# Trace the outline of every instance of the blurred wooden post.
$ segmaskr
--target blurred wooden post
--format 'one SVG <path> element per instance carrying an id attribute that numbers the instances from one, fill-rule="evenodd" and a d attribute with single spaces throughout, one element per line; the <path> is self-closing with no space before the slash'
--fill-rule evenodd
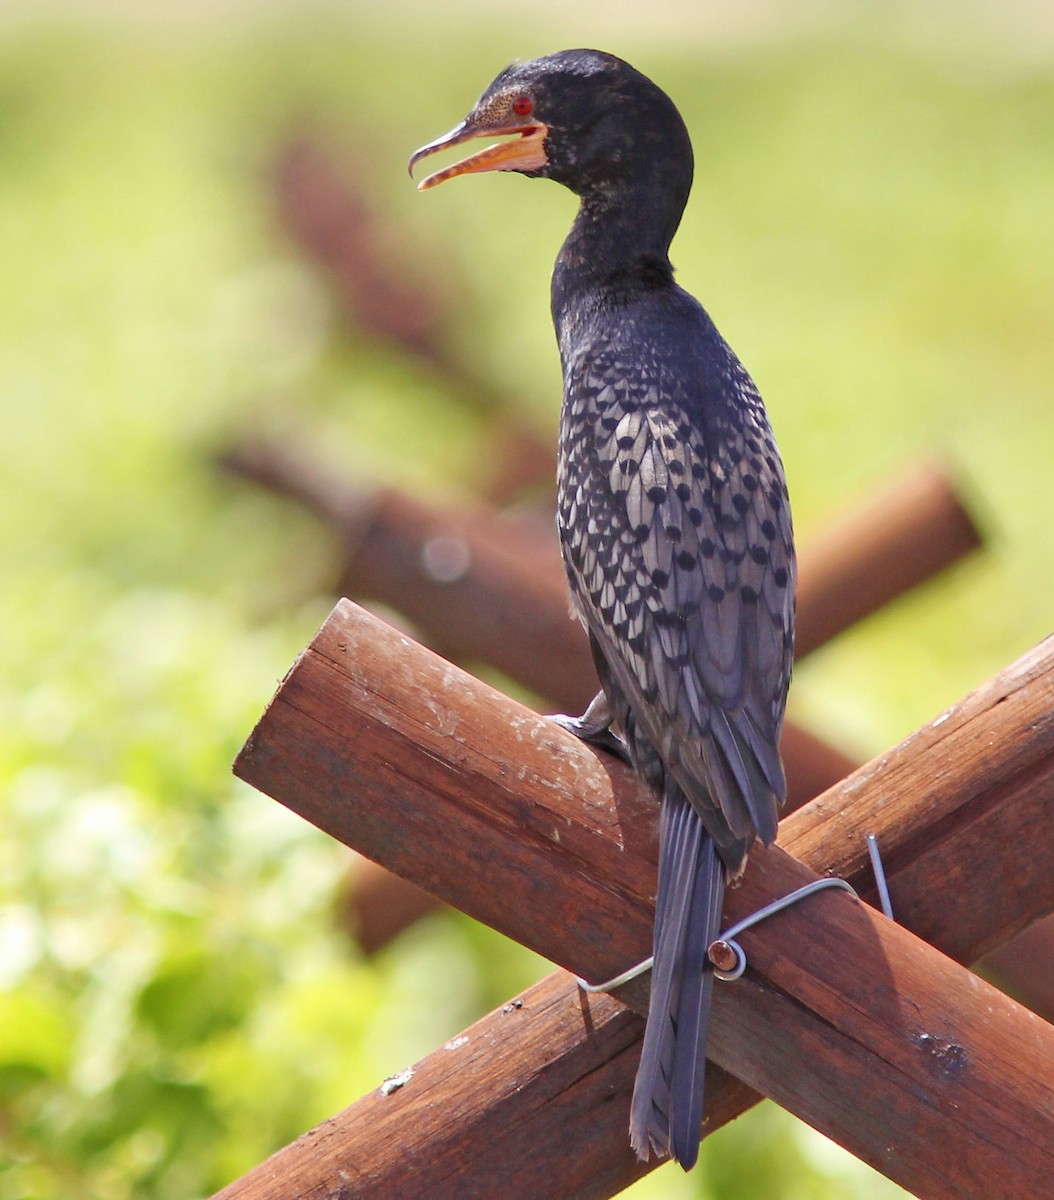
<path id="1" fill-rule="evenodd" d="M 325 520 L 342 539 L 347 557 L 342 590 L 358 598 L 379 600 L 405 615 L 436 649 L 459 662 L 486 662 L 568 713 L 581 711 L 598 688 L 584 632 L 570 617 L 567 589 L 554 535 L 539 536 L 534 525 L 520 524 L 483 506 L 456 508 L 434 505 L 392 488 L 367 489 L 348 484 L 304 453 L 259 438 L 236 445 L 222 459 L 228 469 L 302 503 Z M 801 549 L 797 649 L 799 659 L 851 623 L 956 562 L 981 544 L 980 536 L 946 471 L 927 463 L 904 472 L 877 498 L 863 500 L 820 539 L 815 553 L 808 543 Z"/>
<path id="2" fill-rule="evenodd" d="M 597 688 L 589 647 L 579 624 L 571 620 L 567 588 L 553 533 L 545 538 L 484 506 L 457 508 L 433 504 L 395 488 L 366 489 L 350 484 L 306 455 L 269 441 L 255 440 L 239 443 L 222 460 L 228 469 L 302 503 L 325 520 L 342 541 L 346 561 L 340 590 L 388 604 L 414 624 L 436 650 L 459 661 L 488 663 L 535 692 L 574 712 L 584 708 Z"/>
<path id="3" fill-rule="evenodd" d="M 460 662 L 487 662 L 546 699 L 554 711 L 581 712 L 597 688 L 596 678 L 583 630 L 569 615 L 566 585 L 554 535 L 483 508 L 442 508 L 393 489 L 362 489 L 329 472 L 307 454 L 268 441 L 243 441 L 227 454 L 225 465 L 243 476 L 302 503 L 327 521 L 342 536 L 348 561 L 342 588 L 351 595 L 376 598 L 409 617 L 436 650 Z M 914 587 L 980 545 L 980 537 L 946 472 L 931 464 L 907 470 L 876 499 L 866 501 L 839 522 L 836 533 L 820 536 L 818 552 L 802 551 L 798 646 L 800 656 L 869 611 L 868 605 L 888 602 L 901 589 Z M 427 896 L 366 863 L 358 868 L 344 899 L 355 934 L 366 951 L 375 950 L 435 905 Z M 856 763 L 789 721 L 782 745 L 789 783 L 788 812 L 847 775 Z"/>
<path id="4" fill-rule="evenodd" d="M 288 143 L 277 156 L 274 177 L 279 216 L 308 258 L 320 269 L 349 324 L 360 333 L 386 341 L 424 369 L 459 404 L 483 414 L 489 425 L 494 454 L 482 469 L 483 492 L 496 503 L 506 502 L 543 478 L 551 488 L 553 445 L 520 419 L 515 405 L 455 350 L 449 331 L 460 311 L 457 305 L 456 269 L 449 261 L 428 271 L 421 263 L 435 257 L 434 247 L 412 249 L 394 271 L 393 260 L 405 244 L 407 230 L 383 214 L 383 206 L 369 195 L 369 178 L 352 174 L 353 160 L 340 167 L 316 144 L 302 137 Z"/>
<path id="5" fill-rule="evenodd" d="M 239 759 L 238 772 L 308 818 L 551 957 L 600 978 L 638 958 L 647 946 L 654 867 L 654 806 L 619 763 L 598 757 L 557 729 L 344 602 L 292 671 Z M 751 968 L 742 982 L 715 991 L 712 1057 L 924 1198 L 1040 1196 L 1054 1166 L 1054 1030 L 867 907 L 837 894 L 809 900 L 744 937 Z M 1054 718 L 1047 700 L 1054 663 L 1053 639 L 915 735 L 785 822 L 780 838 L 803 862 L 777 850 L 755 853 L 744 884 L 729 894 L 730 922 L 809 876 L 804 863 L 863 879 L 866 859 L 862 830 L 879 834 L 900 919 L 962 958 L 972 957 L 1054 906 L 1054 855 L 1048 817 L 1054 773 Z M 558 1160 L 541 1186 L 538 1146 L 561 1145 L 561 1124 L 581 1119 L 561 1088 L 576 1076 L 563 1056 L 536 1070 L 516 1054 L 528 1028 L 507 1020 L 505 1033 L 465 1074 L 431 1059 L 421 1066 L 429 1084 L 366 1099 L 223 1192 L 224 1198 L 318 1194 L 344 1173 L 350 1198 L 354 1176 L 397 1193 L 411 1166 L 418 1194 L 440 1197 L 521 1194 L 528 1178 L 533 1196 L 607 1196 L 631 1180 L 610 1175 L 627 1155 L 605 1141 L 577 1147 L 576 1179 L 593 1163 L 607 1190 L 562 1191 Z M 623 1117 L 629 1050 L 607 999 L 586 1005 L 582 1022 L 564 1023 L 563 1055 L 595 1054 L 593 1008 L 611 1051 L 611 1075 L 592 1069 L 590 1107 L 604 1079 Z M 432 1142 L 406 1149 L 375 1136 L 388 1119 L 403 1132 L 417 1129 L 443 1147 L 436 1174 L 427 1173 Z M 710 1111 L 728 1116 L 749 1100 L 738 1084 L 731 1100 L 716 1072 Z M 324 1154 L 312 1154 L 320 1134 L 329 1140 Z M 525 1088 L 536 1104 L 511 1101 Z M 479 1035 L 494 1033 L 495 1014 Z"/>
<path id="6" fill-rule="evenodd" d="M 980 532 L 946 470 L 935 464 L 924 464 L 898 476 L 804 544 L 800 554 L 796 651 L 800 658 L 981 546 Z"/>
<path id="7" fill-rule="evenodd" d="M 441 289 L 437 271 L 427 276 L 392 269 L 392 250 L 400 245 L 399 231 L 393 230 L 375 202 L 348 175 L 344 177 L 320 146 L 301 136 L 287 143 L 276 156 L 273 177 L 279 217 L 311 261 L 323 272 L 345 316 L 356 329 L 392 342 L 408 355 L 431 361 L 441 357 L 442 330 L 452 298 Z"/>

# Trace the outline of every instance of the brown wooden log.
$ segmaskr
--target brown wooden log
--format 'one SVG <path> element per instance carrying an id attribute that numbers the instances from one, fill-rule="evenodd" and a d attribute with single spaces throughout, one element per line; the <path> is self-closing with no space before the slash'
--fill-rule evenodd
<path id="1" fill-rule="evenodd" d="M 981 546 L 981 535 L 957 488 L 942 465 L 927 463 L 901 475 L 804 544 L 800 554 L 796 654 L 804 656 L 897 597 L 917 586 Z"/>
<path id="2" fill-rule="evenodd" d="M 1009 941 L 989 952 L 978 964 L 978 969 L 1014 998 L 1049 1022 L 1054 1022 L 1054 917 L 1049 916 L 1037 922 Z"/>
<path id="3" fill-rule="evenodd" d="M 239 772 L 321 826 L 413 873 L 413 845 L 430 847 L 419 881 L 558 959 L 600 976 L 642 954 L 649 935 L 648 889 L 653 870 L 653 809 L 618 763 L 600 759 L 526 712 L 343 604 L 283 687 L 239 761 Z M 714 1056 L 924 1196 L 1037 1195 L 1038 1172 L 1050 1171 L 1051 1029 L 861 905 L 835 896 L 805 905 L 748 934 L 752 973 L 715 999 Z M 1046 700 L 1054 643 L 1047 643 L 923 731 L 788 821 L 780 838 L 817 866 L 835 862 L 859 874 L 861 822 L 881 836 L 897 907 L 966 958 L 1054 905 L 1047 799 L 1054 770 L 1054 720 Z M 729 920 L 801 875 L 803 868 L 776 851 L 755 854 L 745 885 L 729 894 Z M 969 863 L 971 873 L 956 887 L 972 900 L 971 911 L 944 887 L 955 863 Z M 1010 1045 L 1020 1060 L 1023 1052 L 1040 1078 L 1028 1079 L 1004 1062 Z M 429 1195 L 469 1195 L 458 1185 Z M 1015 886 L 1006 897 L 1005 873 L 1014 869 Z M 1008 748 L 1005 757 L 985 748 L 991 742 Z M 719 1083 L 710 1096 L 721 1112 Z M 929 803 L 912 805 L 928 789 Z"/>
<path id="4" fill-rule="evenodd" d="M 450 336 L 454 315 L 461 315 L 455 302 L 459 288 L 451 264 L 427 266 L 430 255 L 414 248 L 395 271 L 392 263 L 404 246 L 406 230 L 383 215 L 382 207 L 368 192 L 368 181 L 354 172 L 354 154 L 341 167 L 316 143 L 302 136 L 288 143 L 278 154 L 274 172 L 275 192 L 281 221 L 324 276 L 348 323 L 360 332 L 386 340 L 428 372 L 460 404 L 484 415 L 491 427 L 492 456 L 481 472 L 480 482 L 489 498 L 498 503 L 506 502 L 543 479 L 551 488 L 553 452 L 550 441 L 521 420 L 517 405 L 457 351 L 455 339 Z"/>
<path id="5" fill-rule="evenodd" d="M 528 1196 L 538 1199 L 609 1197 L 651 1169 L 636 1162 L 625 1135 L 643 1020 L 616 999 L 599 995 L 586 1001 L 565 972 L 555 972 L 415 1065 L 406 1085 L 386 1095 L 379 1087 L 218 1193 L 216 1200 L 322 1200 L 384 1197 L 473 1200 Z M 513 1178 L 494 1170 L 497 1159 L 516 1161 Z M 538 1122 L 542 1109 L 555 1119 Z"/>
<path id="6" fill-rule="evenodd" d="M 404 931 L 421 919 L 442 906 L 431 894 L 357 853 L 353 853 L 339 896 L 338 903 L 342 922 L 350 931 L 362 953 L 368 956 L 377 953 Z"/>
<path id="7" fill-rule="evenodd" d="M 382 601 L 407 617 L 437 651 L 460 661 L 488 663 L 568 711 L 582 711 L 598 687 L 587 641 L 579 623 L 571 619 L 567 587 L 553 532 L 541 538 L 533 522 L 522 524 L 483 506 L 438 506 L 395 488 L 365 489 L 350 483 L 303 451 L 267 440 L 245 440 L 223 457 L 225 467 L 299 501 L 324 519 L 342 539 L 347 564 L 340 589 L 358 597 Z"/>
<path id="8" fill-rule="evenodd" d="M 275 194 L 281 221 L 326 277 L 347 318 L 357 328 L 397 344 L 410 355 L 428 359 L 441 355 L 442 331 L 451 300 L 441 287 L 437 271 L 424 278 L 419 267 L 415 279 L 406 270 L 392 270 L 392 256 L 401 241 L 351 175 L 341 173 L 319 145 L 301 136 L 284 145 L 277 157 L 274 170 Z"/>
<path id="9" fill-rule="evenodd" d="M 598 688 L 582 626 L 571 620 L 567 589 L 554 534 L 540 535 L 534 522 L 516 522 L 483 506 L 439 507 L 395 489 L 368 489 L 351 485 L 315 460 L 309 452 L 261 438 L 239 443 L 222 460 L 227 468 L 301 502 L 326 520 L 343 538 L 348 561 L 342 587 L 352 597 L 380 600 L 406 616 L 434 648 L 457 661 L 487 663 L 566 712 L 580 712 Z M 926 463 L 903 472 L 880 497 L 860 503 L 813 549 L 808 545 L 802 550 L 799 589 L 797 651 L 799 659 L 849 624 L 955 562 L 980 543 L 980 537 L 946 470 Z"/>
<path id="10" fill-rule="evenodd" d="M 367 858 L 355 853 L 340 900 L 346 922 L 362 951 L 367 955 L 376 953 L 413 923 L 437 908 L 438 903 L 432 895 Z M 788 781 L 787 813 L 794 811 L 850 774 L 859 764 L 798 726 L 788 723 L 784 731 L 782 750 Z M 1014 979 L 1013 964 L 1009 963 L 1010 976 Z"/>
<path id="11" fill-rule="evenodd" d="M 236 763 L 237 772 L 346 844 L 354 846 L 434 893 L 448 894 L 484 920 L 565 965 L 606 977 L 628 965 L 621 947 L 630 936 L 639 939 L 628 959 L 651 940 L 646 902 L 635 926 L 627 913 L 610 914 L 610 897 L 647 896 L 655 880 L 654 805 L 627 768 L 609 756 L 595 754 L 556 726 L 428 651 L 348 601 L 342 601 L 287 678 Z M 1023 658 L 921 730 L 782 823 L 779 843 L 808 864 L 821 860 L 848 878 L 865 867 L 865 832 L 879 832 L 898 918 L 928 936 L 954 907 L 966 932 L 980 920 L 996 945 L 1054 906 L 1054 872 L 1045 872 L 1050 785 L 1054 769 L 1054 720 L 1046 677 L 1054 647 L 1052 640 Z M 589 862 L 589 878 L 578 879 L 590 899 L 554 928 L 546 898 L 570 864 Z M 970 886 L 933 888 L 910 873 L 924 839 L 928 860 L 940 852 L 947 881 L 957 862 L 970 864 Z M 510 869 L 500 894 L 482 867 L 497 860 Z M 1033 824 L 1015 836 L 988 832 L 1001 821 L 1020 822 L 1027 817 Z M 972 956 L 986 948 L 984 940 L 968 936 Z"/>

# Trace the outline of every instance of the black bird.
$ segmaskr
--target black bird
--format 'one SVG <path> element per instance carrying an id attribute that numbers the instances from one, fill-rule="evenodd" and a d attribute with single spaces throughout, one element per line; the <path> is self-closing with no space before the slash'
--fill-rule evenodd
<path id="1" fill-rule="evenodd" d="M 685 124 L 671 100 L 645 76 L 615 56 L 591 50 L 568 50 L 508 67 L 490 85 L 462 123 L 412 155 L 410 167 L 431 153 L 480 137 L 513 135 L 423 180 L 422 189 L 463 174 L 500 170 L 556 180 L 581 197 L 578 215 L 556 261 L 550 297 L 565 378 L 558 466 L 558 531 L 574 606 L 588 631 L 603 690 L 581 718 L 557 718 L 581 737 L 602 744 L 619 730 L 635 768 L 661 798 L 660 855 L 649 1015 L 632 1104 L 629 1140 L 640 1158 L 671 1153 L 688 1170 L 697 1159 L 702 1117 L 706 1035 L 713 977 L 705 953 L 719 930 L 725 879 L 739 876 L 755 835 L 768 845 L 775 836 L 785 783 L 778 747 L 792 662 L 795 572 L 791 519 L 782 465 L 758 390 L 701 305 L 674 282 L 668 251 L 691 189 L 694 157 Z"/>

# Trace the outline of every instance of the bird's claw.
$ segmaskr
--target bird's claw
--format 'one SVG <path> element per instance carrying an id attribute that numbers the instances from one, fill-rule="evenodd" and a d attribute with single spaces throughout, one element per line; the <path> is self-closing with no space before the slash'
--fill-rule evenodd
<path id="1" fill-rule="evenodd" d="M 589 745 L 612 754 L 628 765 L 632 765 L 627 745 L 624 740 L 611 731 L 610 727 L 595 725 L 584 717 L 574 717 L 562 714 L 552 714 L 547 718 L 579 739 Z"/>

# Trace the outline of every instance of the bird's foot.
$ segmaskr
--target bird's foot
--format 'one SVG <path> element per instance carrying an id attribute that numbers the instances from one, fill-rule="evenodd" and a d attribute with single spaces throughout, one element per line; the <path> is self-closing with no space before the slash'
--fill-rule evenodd
<path id="1" fill-rule="evenodd" d="M 562 714 L 551 714 L 547 718 L 574 735 L 580 740 L 596 748 L 601 749 L 613 754 L 629 765 L 630 761 L 628 749 L 624 741 L 607 727 L 599 728 L 592 727 L 581 717 L 573 717 Z"/>
<path id="2" fill-rule="evenodd" d="M 628 765 L 632 765 L 627 745 L 624 740 L 612 732 L 610 712 L 604 694 L 600 691 L 580 717 L 574 717 L 562 714 L 551 715 L 547 718 L 589 745 L 606 751 L 616 756 Z"/>

